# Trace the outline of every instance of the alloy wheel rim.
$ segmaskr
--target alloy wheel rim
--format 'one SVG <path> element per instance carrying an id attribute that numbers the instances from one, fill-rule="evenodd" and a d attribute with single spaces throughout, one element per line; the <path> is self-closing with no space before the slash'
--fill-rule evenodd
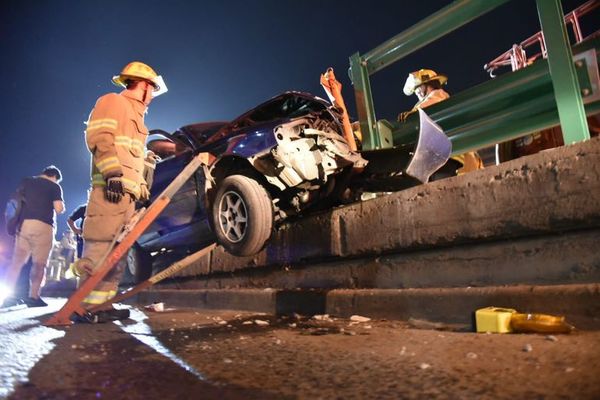
<path id="1" fill-rule="evenodd" d="M 240 242 L 244 237 L 246 233 L 248 216 L 246 204 L 241 196 L 237 193 L 233 191 L 227 191 L 222 197 L 219 204 L 219 213 L 218 217 L 220 229 L 228 241 L 235 243 Z"/>

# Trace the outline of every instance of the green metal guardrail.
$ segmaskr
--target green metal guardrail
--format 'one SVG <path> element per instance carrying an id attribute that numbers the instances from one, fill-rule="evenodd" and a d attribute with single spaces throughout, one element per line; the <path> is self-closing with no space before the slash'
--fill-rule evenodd
<path id="1" fill-rule="evenodd" d="M 458 154 L 524 135 L 560 123 L 566 144 L 590 138 L 576 70 L 566 32 L 560 0 L 537 0 L 538 12 L 548 51 L 548 61 L 538 61 L 528 68 L 510 73 L 460 93 L 441 103 L 427 108 L 428 114 L 443 128 L 453 143 L 453 154 Z M 384 121 L 377 122 L 370 84 L 369 76 L 473 20 L 507 2 L 509 0 L 458 0 L 389 40 L 362 56 L 358 52 L 350 57 L 350 76 L 354 85 L 358 116 L 363 134 L 363 150 L 378 149 L 411 142 L 416 138 L 418 126 L 412 117 L 402 124 Z M 600 107 L 598 101 L 587 105 L 588 113 L 597 112 Z M 598 40 L 592 47 L 598 50 Z M 583 66 L 580 71 L 587 67 L 584 61 Z"/>
<path id="2" fill-rule="evenodd" d="M 558 125 L 560 121 L 553 90 L 553 86 L 547 60 L 540 60 L 531 66 L 514 72 L 508 73 L 459 93 L 440 103 L 427 107 L 427 113 L 432 119 L 442 126 L 453 143 L 453 154 L 458 154 L 516 138 L 527 134 Z M 387 144 L 411 143 L 417 139 L 419 124 L 417 115 L 411 115 L 405 123 L 392 122 L 378 123 L 381 136 Z M 593 85 L 588 76 L 588 59 L 583 59 L 577 62 L 576 72 L 585 92 L 592 94 Z M 600 38 L 578 44 L 573 50 L 576 56 L 593 54 L 597 63 L 600 52 L 593 53 L 595 49 L 600 48 Z M 600 113 L 600 101 L 590 96 L 585 108 L 588 114 Z"/>

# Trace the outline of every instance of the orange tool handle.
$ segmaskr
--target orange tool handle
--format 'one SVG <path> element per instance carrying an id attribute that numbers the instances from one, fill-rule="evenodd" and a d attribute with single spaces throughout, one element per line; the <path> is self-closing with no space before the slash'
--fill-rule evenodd
<path id="1" fill-rule="evenodd" d="M 69 319 L 73 313 L 82 315 L 86 312 L 80 303 L 96 286 L 116 264 L 169 203 L 174 195 L 202 164 L 209 165 L 210 161 L 215 159 L 208 153 L 198 153 L 182 171 L 159 196 L 152 204 L 129 233 L 124 238 L 113 250 L 104 261 L 73 295 L 72 295 L 60 310 L 45 322 L 45 326 L 62 325 L 69 325 L 73 322 Z"/>
<path id="2" fill-rule="evenodd" d="M 217 246 L 213 243 L 197 252 L 190 255 L 179 261 L 178 261 L 162 271 L 152 276 L 148 279 L 131 288 L 127 289 L 111 299 L 99 305 L 88 308 L 88 311 L 93 312 L 108 309 L 111 304 L 125 300 L 166 278 L 177 272 L 182 270 L 191 264 L 207 254 Z"/>

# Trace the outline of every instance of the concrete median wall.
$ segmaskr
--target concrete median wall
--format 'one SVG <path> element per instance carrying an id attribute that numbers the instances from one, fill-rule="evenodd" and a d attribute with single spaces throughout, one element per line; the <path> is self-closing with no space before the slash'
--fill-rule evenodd
<path id="1" fill-rule="evenodd" d="M 517 284 L 555 284 L 600 282 L 600 256 L 595 247 L 600 238 L 600 137 L 586 142 L 550 150 L 462 176 L 436 182 L 300 219 L 281 227 L 264 250 L 253 258 L 240 258 L 229 255 L 219 248 L 202 260 L 179 274 L 178 278 L 194 278 L 179 281 L 176 287 L 236 287 L 401 288 L 454 287 Z"/>

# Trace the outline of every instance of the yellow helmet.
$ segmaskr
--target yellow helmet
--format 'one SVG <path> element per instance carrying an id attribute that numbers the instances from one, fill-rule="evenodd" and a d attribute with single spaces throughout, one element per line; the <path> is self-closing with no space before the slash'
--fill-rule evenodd
<path id="1" fill-rule="evenodd" d="M 134 61 L 125 66 L 119 75 L 113 76 L 112 81 L 115 85 L 119 86 L 126 87 L 126 80 L 144 80 L 152 84 L 156 91 L 160 90 L 159 77 L 157 73 L 149 66 L 139 61 Z"/>
<path id="2" fill-rule="evenodd" d="M 405 83 L 403 91 L 404 91 L 405 95 L 409 96 L 413 94 L 416 88 L 428 82 L 436 80 L 442 85 L 446 84 L 448 78 L 444 75 L 438 74 L 434 71 L 429 69 L 422 69 L 410 73 Z"/>

